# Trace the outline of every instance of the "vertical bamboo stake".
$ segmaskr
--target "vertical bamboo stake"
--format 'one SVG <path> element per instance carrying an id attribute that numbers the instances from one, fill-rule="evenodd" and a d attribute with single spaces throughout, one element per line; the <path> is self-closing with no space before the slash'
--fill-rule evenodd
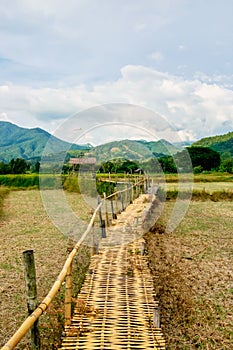
<path id="1" fill-rule="evenodd" d="M 109 224 L 108 211 L 107 201 L 106 198 L 106 194 L 104 191 L 103 196 L 104 194 L 105 208 L 105 215 L 106 225 L 108 228 Z"/>
<path id="2" fill-rule="evenodd" d="M 125 210 L 124 205 L 124 201 L 123 192 L 121 193 L 121 197 L 122 211 L 124 211 Z"/>
<path id="3" fill-rule="evenodd" d="M 26 286 L 27 299 L 27 303 L 28 311 L 29 315 L 36 309 L 38 304 L 37 299 L 36 276 L 35 263 L 33 250 L 28 250 L 23 252 L 24 271 Z M 30 332 L 31 340 L 31 349 L 34 350 L 38 350 L 41 348 L 39 331 L 38 326 L 38 319 L 31 328 Z"/>
<path id="4" fill-rule="evenodd" d="M 65 299 L 65 326 L 69 326 L 71 323 L 71 309 L 72 291 L 72 266 L 71 263 L 67 270 L 66 281 Z"/>
<path id="5" fill-rule="evenodd" d="M 101 238 L 106 238 L 105 223 L 105 222 L 102 217 L 101 206 L 99 209 L 100 228 L 101 230 Z M 98 198 L 98 206 L 101 202 L 101 199 L 99 195 Z"/>
<path id="6" fill-rule="evenodd" d="M 106 227 L 105 220 L 102 220 L 101 227 L 101 238 L 106 238 Z"/>
<path id="7" fill-rule="evenodd" d="M 99 215 L 100 223 L 102 223 L 102 217 L 101 208 L 98 209 Z M 99 195 L 98 194 L 97 200 L 98 206 L 101 202 L 101 199 Z"/>
<path id="8" fill-rule="evenodd" d="M 128 205 L 128 187 L 126 182 L 125 189 L 125 204 L 126 202 L 125 207 L 129 206 Z"/>
<path id="9" fill-rule="evenodd" d="M 160 308 L 157 306 L 156 305 L 153 311 L 153 326 L 156 328 L 160 328 Z"/>
<path id="10" fill-rule="evenodd" d="M 118 218 L 117 217 L 117 216 L 114 212 L 114 206 L 113 202 L 113 198 L 112 195 L 110 199 L 111 203 L 112 217 L 113 220 Z"/>
<path id="11" fill-rule="evenodd" d="M 141 244 L 141 251 L 140 255 L 143 256 L 145 255 L 146 244 L 144 240 Z"/>
<path id="12" fill-rule="evenodd" d="M 90 235 L 91 239 L 91 246 L 90 251 L 92 257 L 95 253 L 95 242 L 94 227 L 94 222 L 93 225 L 91 229 Z"/>
<path id="13" fill-rule="evenodd" d="M 118 207 L 118 198 L 117 187 L 117 183 L 116 181 L 116 185 L 114 189 L 114 192 L 117 193 L 114 197 L 115 202 L 116 214 L 119 214 Z"/>
<path id="14" fill-rule="evenodd" d="M 129 204 L 132 204 L 132 192 L 130 183 L 130 181 L 128 185 L 129 197 Z"/>

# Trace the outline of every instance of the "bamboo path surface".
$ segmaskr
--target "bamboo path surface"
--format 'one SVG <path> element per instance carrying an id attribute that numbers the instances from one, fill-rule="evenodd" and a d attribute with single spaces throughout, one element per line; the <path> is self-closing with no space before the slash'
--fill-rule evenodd
<path id="1" fill-rule="evenodd" d="M 153 314 L 154 308 L 158 308 L 158 303 L 155 299 L 153 287 L 153 280 L 148 265 L 146 256 L 141 255 L 141 248 L 144 241 L 141 237 L 148 217 L 148 212 L 152 205 L 150 195 L 143 194 L 124 210 L 107 230 L 107 238 L 102 239 L 98 254 L 92 257 L 88 272 L 83 286 L 77 298 L 73 317 L 71 321 L 71 325 L 66 327 L 64 331 L 61 350 L 84 349 L 89 350 L 100 349 L 111 350 L 130 349 L 156 349 L 165 350 L 165 343 L 161 329 L 153 326 Z"/>

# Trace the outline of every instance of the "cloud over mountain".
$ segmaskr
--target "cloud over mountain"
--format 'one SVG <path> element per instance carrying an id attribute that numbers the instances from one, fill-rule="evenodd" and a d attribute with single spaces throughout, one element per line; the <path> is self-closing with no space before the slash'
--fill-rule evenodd
<path id="1" fill-rule="evenodd" d="M 126 103 L 138 105 L 152 110 L 164 116 L 177 131 L 182 139 L 187 140 L 200 138 L 209 135 L 227 132 L 229 128 L 233 128 L 233 91 L 221 84 L 206 82 L 195 79 L 187 79 L 142 66 L 127 65 L 121 69 L 121 75 L 118 80 L 96 84 L 91 90 L 85 85 L 66 87 L 58 87 L 54 88 L 48 87 L 35 88 L 13 84 L 7 84 L 0 86 L 0 102 L 5 120 L 7 116 L 14 122 L 19 123 L 20 117 L 24 116 L 25 125 L 31 126 L 40 125 L 51 131 L 73 114 L 94 106 L 109 103 Z M 126 115 L 123 122 L 132 122 Z"/>

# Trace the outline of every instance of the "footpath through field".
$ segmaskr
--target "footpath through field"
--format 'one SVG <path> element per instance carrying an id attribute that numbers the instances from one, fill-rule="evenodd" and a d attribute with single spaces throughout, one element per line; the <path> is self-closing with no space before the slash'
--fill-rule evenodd
<path id="1" fill-rule="evenodd" d="M 160 328 L 154 327 L 153 316 L 159 308 L 153 290 L 153 280 L 149 270 L 146 256 L 141 255 L 141 250 L 144 244 L 142 235 L 148 225 L 149 213 L 155 203 L 147 193 L 139 197 L 120 214 L 111 227 L 107 228 L 107 238 L 102 239 L 98 254 L 93 256 L 84 284 L 77 299 L 73 317 L 70 325 L 65 330 L 61 349 L 65 350 L 80 349 L 92 350 L 97 349 L 104 350 L 141 349 L 165 349 L 165 342 Z"/>

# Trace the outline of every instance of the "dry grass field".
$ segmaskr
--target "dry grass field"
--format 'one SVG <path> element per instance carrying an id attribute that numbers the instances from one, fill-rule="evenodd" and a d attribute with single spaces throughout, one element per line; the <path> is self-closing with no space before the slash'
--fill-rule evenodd
<path id="1" fill-rule="evenodd" d="M 178 228 L 171 234 L 165 234 L 163 227 L 170 213 L 174 203 L 171 199 L 166 204 L 159 226 L 155 227 L 154 231 L 147 234 L 146 238 L 148 243 L 148 256 L 151 268 L 155 278 L 155 288 L 162 307 L 162 324 L 167 343 L 167 349 L 186 349 L 227 350 L 233 348 L 233 242 L 232 238 L 233 214 L 231 201 L 191 201 L 188 212 Z M 1 278 L 0 293 L 0 347 L 11 336 L 27 315 L 22 258 L 22 251 L 29 249 L 34 249 L 37 273 L 38 295 L 39 302 L 43 299 L 51 287 L 62 267 L 67 255 L 67 243 L 68 239 L 57 230 L 46 213 L 38 189 L 29 191 L 11 191 L 4 200 L 3 215 L 0 219 L 0 274 Z M 62 289 L 54 304 L 40 320 L 41 330 L 43 341 L 43 349 L 58 349 L 63 320 L 63 311 L 62 304 L 64 293 Z M 67 199 L 75 212 L 82 218 L 87 220 L 90 216 L 90 210 L 83 201 L 81 195 L 74 193 L 66 193 Z M 76 275 L 82 277 L 77 281 L 76 290 L 79 290 L 89 259 L 89 250 L 83 250 L 77 258 L 76 264 L 78 271 Z M 16 349 L 29 349 L 27 336 Z M 207 190 L 209 184 L 205 184 Z"/>
<path id="2" fill-rule="evenodd" d="M 0 346 L 4 344 L 8 339 L 17 329 L 27 315 L 27 308 L 25 298 L 24 271 L 23 272 L 22 251 L 30 249 L 34 250 L 37 278 L 38 298 L 40 302 L 45 297 L 55 280 L 60 271 L 67 256 L 67 238 L 60 233 L 55 227 L 48 216 L 42 204 L 40 193 L 37 189 L 30 191 L 11 191 L 4 201 L 3 216 L 0 220 L 0 226 L 1 230 L 0 237 L 0 274 L 1 278 L 0 293 Z M 43 349 L 57 349 L 56 339 L 61 333 L 63 318 L 62 300 L 64 296 L 64 291 L 62 290 L 55 302 L 55 306 L 52 306 L 46 314 L 41 317 L 41 333 L 43 340 Z M 84 217 L 89 215 L 80 195 L 68 193 L 67 195 L 70 202 L 80 216 Z M 81 271 L 86 268 L 89 260 L 89 252 L 84 251 L 77 258 L 79 273 L 82 280 L 84 273 Z M 28 340 L 26 337 L 17 348 L 20 349 L 29 349 L 28 344 Z M 79 288 L 79 281 L 77 281 L 76 288 Z"/>
<path id="3" fill-rule="evenodd" d="M 167 342 L 167 348 L 172 350 L 185 349 L 228 350 L 233 348 L 233 219 L 232 202 L 226 201 L 213 202 L 209 201 L 203 202 L 197 201 L 191 202 L 188 212 L 178 228 L 171 234 L 164 233 L 164 226 L 173 206 L 173 201 L 167 203 L 160 224 L 155 227 L 153 231 L 145 235 L 148 245 L 150 266 L 154 276 L 155 289 L 161 305 L 162 313 L 162 326 Z"/>
<path id="4" fill-rule="evenodd" d="M 207 183 L 201 182 L 197 182 L 193 183 L 193 190 L 196 191 L 204 191 L 211 194 L 214 192 L 222 191 L 229 192 L 233 193 L 233 182 L 211 182 Z M 166 186 L 166 190 L 169 191 L 173 191 L 177 190 L 178 186 L 176 183 L 167 183 Z"/>

